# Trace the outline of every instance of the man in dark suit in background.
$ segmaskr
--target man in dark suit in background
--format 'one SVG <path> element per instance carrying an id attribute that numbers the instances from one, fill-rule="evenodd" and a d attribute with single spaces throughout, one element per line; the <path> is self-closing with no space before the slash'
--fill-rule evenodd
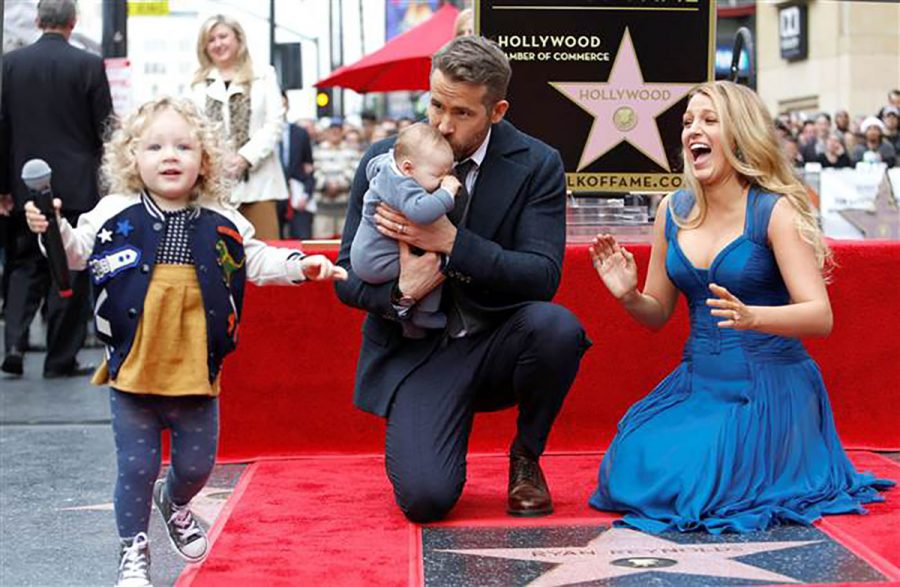
<path id="1" fill-rule="evenodd" d="M 507 57 L 496 44 L 481 37 L 469 36 L 456 38 L 433 56 L 428 119 L 450 141 L 457 164 L 454 172 L 463 184 L 452 212 L 430 225 L 415 225 L 395 211 L 381 206 L 374 218 L 380 231 L 399 242 L 401 272 L 398 280 L 381 285 L 367 285 L 354 274 L 349 260 L 351 243 L 360 221 L 368 160 L 392 147 L 392 139 L 373 145 L 360 163 L 353 186 L 338 263 L 349 270 L 350 278 L 335 287 L 342 302 L 368 311 L 357 370 L 355 404 L 362 409 L 387 418 L 386 465 L 398 505 L 411 521 L 424 523 L 442 519 L 456 503 L 465 484 L 467 447 L 475 412 L 501 409 L 518 404 L 517 433 L 511 444 L 507 512 L 519 516 L 539 516 L 552 512 L 552 500 L 538 462 L 549 433 L 589 343 L 577 318 L 563 307 L 550 303 L 560 281 L 565 244 L 565 186 L 562 162 L 556 150 L 521 132 L 503 119 L 509 105 L 505 98 L 511 72 Z M 429 332 L 425 339 L 404 339 L 399 322 L 409 319 L 409 308 L 442 282 L 447 329 Z"/>
<path id="2" fill-rule="evenodd" d="M 288 223 L 288 237 L 296 239 L 311 239 L 314 213 L 314 203 L 312 197 L 314 187 L 312 146 L 309 134 L 306 130 L 294 123 L 285 122 L 279 150 L 285 177 L 288 182 L 289 194 L 288 200 L 279 202 L 279 220 Z M 282 95 L 285 115 L 286 117 L 289 109 L 289 102 L 286 91 L 282 90 Z"/>
<path id="3" fill-rule="evenodd" d="M 49 378 L 84 374 L 89 370 L 77 363 L 76 356 L 85 339 L 89 282 L 87 272 L 72 273 L 73 297 L 61 300 L 55 287 L 51 291 L 48 266 L 39 249 L 36 238 L 27 228 L 22 207 L 31 197 L 20 176 L 23 164 L 33 158 L 41 158 L 51 166 L 53 194 L 63 201 L 62 213 L 74 226 L 80 214 L 93 208 L 99 199 L 98 174 L 104 135 L 112 110 L 110 90 L 102 58 L 68 45 L 68 39 L 76 23 L 76 4 L 74 0 L 41 0 L 38 5 L 37 25 L 44 33 L 34 44 L 6 54 L 3 61 L 2 104 L 0 108 L 0 141 L 6 145 L 7 155 L 0 163 L 0 200 L 12 205 L 6 269 L 9 273 L 9 288 L 5 306 L 5 356 L 0 370 L 13 375 L 23 374 L 23 348 L 27 342 L 28 330 L 41 299 L 46 295 L 48 307 L 47 355 L 44 365 L 44 376 Z"/>

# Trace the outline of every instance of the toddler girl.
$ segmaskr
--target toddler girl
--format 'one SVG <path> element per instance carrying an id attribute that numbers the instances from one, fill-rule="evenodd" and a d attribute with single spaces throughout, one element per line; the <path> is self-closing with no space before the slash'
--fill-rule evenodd
<path id="1" fill-rule="evenodd" d="M 246 278 L 258 284 L 285 284 L 346 278 L 346 272 L 321 255 L 305 256 L 299 251 L 272 247 L 254 238 L 251 224 L 227 204 L 228 185 L 223 172 L 224 151 L 216 130 L 189 101 L 162 98 L 149 102 L 125 120 L 106 146 L 103 171 L 111 192 L 93 210 L 80 216 L 76 228 L 60 218 L 60 230 L 71 269 L 89 268 L 94 287 L 96 331 L 106 347 L 105 361 L 94 377 L 94 384 L 108 383 L 118 471 L 114 503 L 121 544 L 117 585 L 128 587 L 150 585 L 147 529 L 152 500 L 158 507 L 175 550 L 190 563 L 204 559 L 208 540 L 187 506 L 204 485 L 213 469 L 217 445 L 219 376 L 223 358 L 236 347 Z M 161 460 L 160 435 L 167 427 L 171 432 L 171 463 L 165 480 L 156 480 Z M 29 228 L 38 234 L 47 230 L 47 220 L 31 202 L 25 208 Z"/>

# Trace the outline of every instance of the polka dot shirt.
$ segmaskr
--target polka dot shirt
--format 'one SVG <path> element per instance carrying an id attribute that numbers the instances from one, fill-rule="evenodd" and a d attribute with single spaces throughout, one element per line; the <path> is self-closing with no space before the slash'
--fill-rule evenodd
<path id="1" fill-rule="evenodd" d="M 187 227 L 187 220 L 192 210 L 189 208 L 181 210 L 164 212 L 166 219 L 166 232 L 158 250 L 156 262 L 162 264 L 181 264 L 190 265 L 194 264 L 190 249 Z"/>

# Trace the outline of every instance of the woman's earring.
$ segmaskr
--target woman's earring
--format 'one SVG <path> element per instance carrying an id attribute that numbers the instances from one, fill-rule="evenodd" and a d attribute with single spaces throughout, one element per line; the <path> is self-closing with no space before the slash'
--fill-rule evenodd
<path id="1" fill-rule="evenodd" d="M 742 163 L 746 163 L 744 156 L 740 148 L 739 147 L 735 147 L 734 154 L 737 160 Z"/>

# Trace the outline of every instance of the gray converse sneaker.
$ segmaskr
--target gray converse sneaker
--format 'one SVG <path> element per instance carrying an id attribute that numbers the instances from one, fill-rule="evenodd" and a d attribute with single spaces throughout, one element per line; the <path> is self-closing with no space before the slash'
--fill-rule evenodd
<path id="1" fill-rule="evenodd" d="M 118 573 L 116 587 L 152 587 L 150 580 L 150 555 L 147 534 L 142 532 L 130 540 L 122 540 L 120 548 Z"/>
<path id="2" fill-rule="evenodd" d="M 162 517 L 172 546 L 180 556 L 189 562 L 199 562 L 205 558 L 208 548 L 208 542 L 204 531 L 194 518 L 187 504 L 183 506 L 178 506 L 170 501 L 166 491 L 164 479 L 159 479 L 154 483 L 153 499 L 158 511 Z"/>

